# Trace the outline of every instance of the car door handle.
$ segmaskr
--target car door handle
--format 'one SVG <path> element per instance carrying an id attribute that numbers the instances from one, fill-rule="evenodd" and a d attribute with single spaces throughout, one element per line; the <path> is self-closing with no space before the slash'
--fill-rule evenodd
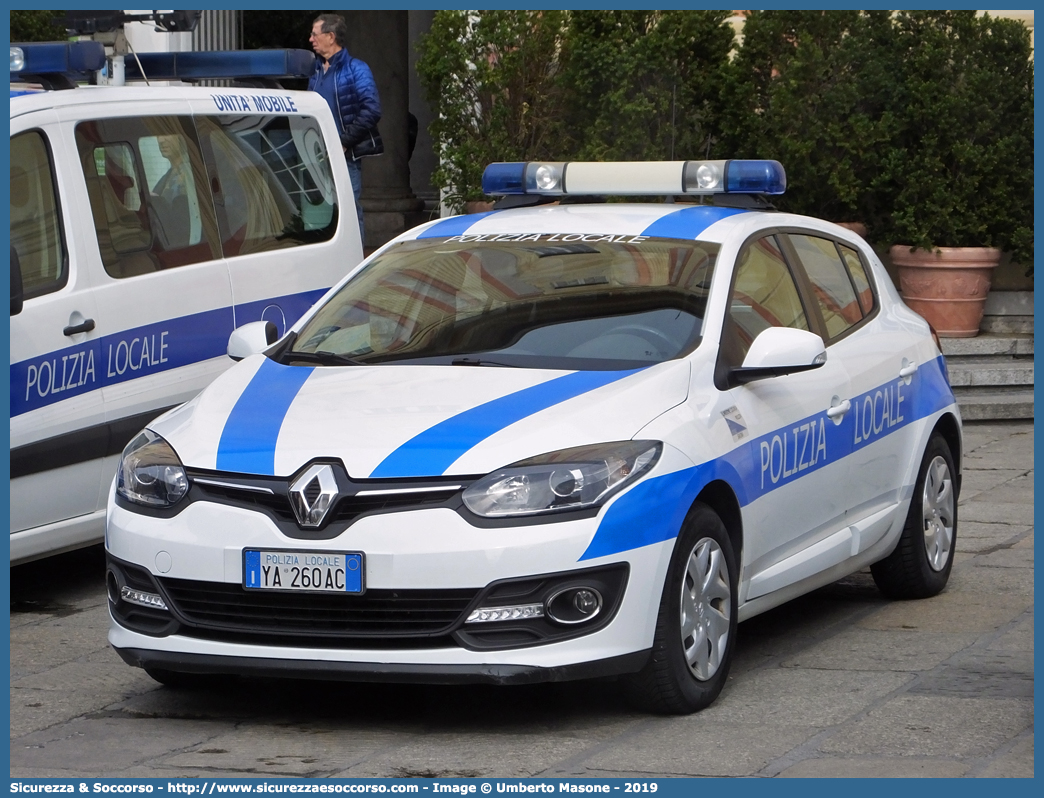
<path id="1" fill-rule="evenodd" d="M 917 371 L 918 367 L 916 363 L 910 363 L 899 370 L 899 376 L 904 379 L 910 377 Z"/>
<path id="2" fill-rule="evenodd" d="M 851 400 L 845 399 L 837 405 L 829 407 L 826 412 L 828 418 L 834 419 L 842 417 L 851 410 Z"/>
<path id="3" fill-rule="evenodd" d="M 76 334 L 89 332 L 95 329 L 95 323 L 93 319 L 86 319 L 82 322 L 75 325 L 66 326 L 63 330 L 63 334 L 66 336 L 71 336 Z"/>

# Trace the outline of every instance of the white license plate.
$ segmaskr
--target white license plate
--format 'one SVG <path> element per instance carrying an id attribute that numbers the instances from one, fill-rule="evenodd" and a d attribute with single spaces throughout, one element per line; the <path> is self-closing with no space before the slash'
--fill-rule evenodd
<path id="1" fill-rule="evenodd" d="M 358 552 L 321 552 L 265 550 L 244 550 L 243 586 L 248 589 L 359 594 L 364 592 L 363 554 Z"/>

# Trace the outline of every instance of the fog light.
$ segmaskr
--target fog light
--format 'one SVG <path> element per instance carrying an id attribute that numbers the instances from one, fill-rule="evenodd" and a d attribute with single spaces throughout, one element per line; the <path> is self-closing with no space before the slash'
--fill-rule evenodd
<path id="1" fill-rule="evenodd" d="M 542 604 L 529 604 L 524 605 L 489 608 L 480 608 L 472 611 L 465 623 L 476 623 L 526 619 L 543 617 L 544 611 Z"/>
<path id="2" fill-rule="evenodd" d="M 120 598 L 126 602 L 152 608 L 163 610 L 169 610 L 161 596 L 133 589 L 127 586 L 122 586 L 120 593 Z"/>
<path id="3" fill-rule="evenodd" d="M 603 603 L 602 597 L 598 590 L 591 587 L 583 586 L 567 588 L 558 592 L 547 601 L 547 616 L 559 623 L 569 625 L 582 623 L 592 620 L 600 613 Z"/>
<path id="4" fill-rule="evenodd" d="M 597 611 L 599 603 L 598 598 L 595 593 L 589 590 L 584 589 L 576 592 L 573 601 L 574 607 L 585 617 L 591 615 Z"/>

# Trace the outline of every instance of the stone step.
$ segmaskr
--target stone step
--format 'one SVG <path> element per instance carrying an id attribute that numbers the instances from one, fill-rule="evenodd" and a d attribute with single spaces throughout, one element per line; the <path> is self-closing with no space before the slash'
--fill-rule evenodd
<path id="1" fill-rule="evenodd" d="M 941 338 L 943 352 L 949 362 L 952 358 L 966 356 L 1032 356 L 1034 347 L 1034 336 L 1030 334 L 982 334 L 973 338 Z"/>
<path id="2" fill-rule="evenodd" d="M 984 312 L 986 316 L 1008 315 L 1019 316 L 1034 316 L 1034 291 L 992 291 L 987 295 Z"/>
<path id="3" fill-rule="evenodd" d="M 980 330 L 985 333 L 992 333 L 1007 334 L 1011 333 L 1022 334 L 1032 334 L 1034 330 L 1034 317 L 1030 315 L 997 315 L 995 316 L 984 316 L 980 325 Z"/>
<path id="4" fill-rule="evenodd" d="M 947 359 L 947 368 L 950 378 L 950 382 L 953 387 L 996 386 L 1032 386 L 1034 382 L 1034 368 L 1032 359 L 1021 360 L 980 356 L 970 356 L 962 358 Z"/>
<path id="5" fill-rule="evenodd" d="M 1003 390 L 994 388 L 955 388 L 954 392 L 964 421 L 1027 419 L 1034 419 L 1034 400 L 1033 391 L 1028 389 Z"/>

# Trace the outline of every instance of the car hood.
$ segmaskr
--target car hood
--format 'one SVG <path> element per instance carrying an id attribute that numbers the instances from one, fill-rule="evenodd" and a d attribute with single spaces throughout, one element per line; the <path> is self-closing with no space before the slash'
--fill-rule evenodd
<path id="1" fill-rule="evenodd" d="M 340 460 L 353 478 L 398 478 L 481 474 L 537 454 L 590 443 L 629 439 L 654 418 L 687 398 L 690 368 L 688 361 L 671 361 L 632 371 L 567 371 L 488 367 L 396 365 L 311 368 L 281 365 L 259 354 L 230 369 L 193 400 L 148 425 L 169 442 L 187 467 L 239 473 L 290 476 L 314 459 Z"/>

